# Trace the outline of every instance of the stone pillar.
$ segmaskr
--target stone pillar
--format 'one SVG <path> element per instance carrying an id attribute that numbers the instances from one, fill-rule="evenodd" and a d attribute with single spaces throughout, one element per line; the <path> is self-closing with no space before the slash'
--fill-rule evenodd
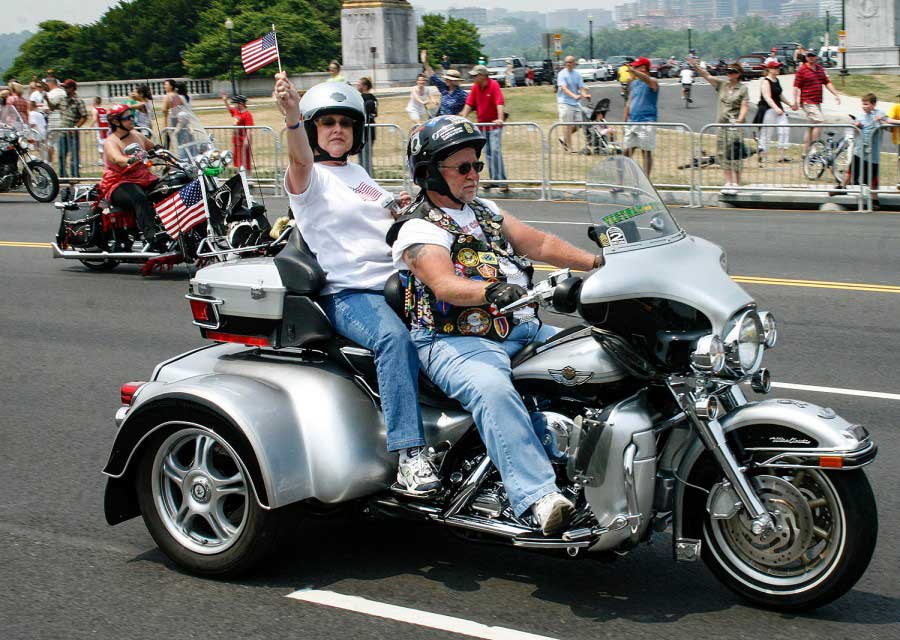
<path id="1" fill-rule="evenodd" d="M 845 14 L 847 37 L 847 66 L 850 71 L 900 74 L 900 0 L 845 0 Z"/>
<path id="2" fill-rule="evenodd" d="M 376 88 L 401 85 L 412 85 L 421 69 L 418 58 L 417 30 L 413 8 L 407 0 L 344 0 L 341 15 L 342 59 L 342 73 L 348 81 L 353 82 L 361 76 L 373 77 L 373 63 Z M 375 47 L 374 61 L 371 47 Z"/>

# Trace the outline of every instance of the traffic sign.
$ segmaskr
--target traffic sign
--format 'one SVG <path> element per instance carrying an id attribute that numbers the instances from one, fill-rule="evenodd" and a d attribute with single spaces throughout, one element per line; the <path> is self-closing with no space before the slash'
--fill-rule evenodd
<path id="1" fill-rule="evenodd" d="M 555 53 L 559 54 L 562 52 L 561 39 L 561 34 L 554 34 L 554 49 Z"/>
<path id="2" fill-rule="evenodd" d="M 841 29 L 838 33 L 838 47 L 840 53 L 846 53 L 846 31 Z"/>

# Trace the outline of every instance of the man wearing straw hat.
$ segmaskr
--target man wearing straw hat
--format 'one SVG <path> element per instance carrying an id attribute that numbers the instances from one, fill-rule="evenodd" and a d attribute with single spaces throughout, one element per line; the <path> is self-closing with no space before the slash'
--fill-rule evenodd
<path id="1" fill-rule="evenodd" d="M 431 84 L 437 88 L 442 96 L 439 110 L 436 115 L 458 115 L 464 108 L 468 93 L 459 86 L 462 79 L 460 72 L 449 68 L 445 69 L 442 77 L 438 76 L 430 65 L 427 58 L 427 50 L 422 49 L 420 53 L 420 58 L 423 65 L 425 74 L 429 79 Z"/>

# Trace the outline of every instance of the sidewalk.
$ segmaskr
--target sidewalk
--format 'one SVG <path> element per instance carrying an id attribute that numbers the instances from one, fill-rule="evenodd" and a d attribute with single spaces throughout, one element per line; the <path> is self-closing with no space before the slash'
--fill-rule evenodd
<path id="1" fill-rule="evenodd" d="M 852 114 L 858 118 L 862 112 L 861 98 L 842 94 L 838 105 L 835 97 L 828 90 L 823 88 L 823 99 L 822 110 L 827 122 L 842 124 L 850 124 L 849 115 Z M 787 74 L 779 77 L 783 90 L 783 95 L 788 101 L 793 101 L 793 92 L 794 74 Z M 761 81 L 753 80 L 748 85 L 751 105 L 757 104 L 760 98 L 760 91 Z M 876 107 L 885 112 L 889 112 L 894 103 L 886 99 L 893 96 L 880 97 Z M 789 109 L 786 112 L 790 119 L 799 119 L 806 123 L 806 119 L 801 110 L 793 111 Z M 831 79 L 835 87 L 839 92 L 839 85 L 836 78 L 837 74 L 836 70 L 829 70 Z"/>

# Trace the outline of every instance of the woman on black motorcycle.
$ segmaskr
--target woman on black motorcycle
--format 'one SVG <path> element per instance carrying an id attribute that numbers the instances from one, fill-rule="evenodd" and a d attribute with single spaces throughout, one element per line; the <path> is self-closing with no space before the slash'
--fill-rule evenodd
<path id="1" fill-rule="evenodd" d="M 134 211 L 137 222 L 145 241 L 144 251 L 161 251 L 165 236 L 163 231 L 158 224 L 154 208 L 145 191 L 159 180 L 138 157 L 126 155 L 125 149 L 129 144 L 137 143 L 148 152 L 155 147 L 149 139 L 135 130 L 134 114 L 131 108 L 126 105 L 118 105 L 108 111 L 108 121 L 110 132 L 104 143 L 104 156 L 106 168 L 99 186 L 100 196 L 106 199 L 114 206 Z"/>

